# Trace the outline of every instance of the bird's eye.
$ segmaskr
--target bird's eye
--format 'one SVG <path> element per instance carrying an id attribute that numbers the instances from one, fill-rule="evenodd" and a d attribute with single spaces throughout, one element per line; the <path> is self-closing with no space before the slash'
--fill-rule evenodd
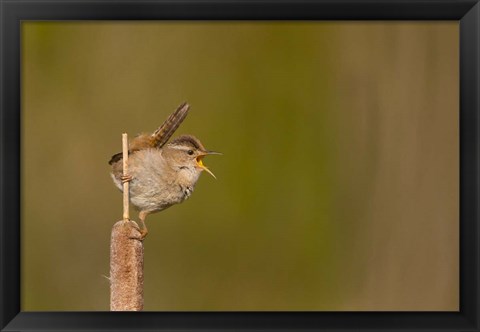
<path id="1" fill-rule="evenodd" d="M 193 155 L 194 151 L 192 150 L 188 150 L 188 152 L 186 152 L 190 155 Z"/>

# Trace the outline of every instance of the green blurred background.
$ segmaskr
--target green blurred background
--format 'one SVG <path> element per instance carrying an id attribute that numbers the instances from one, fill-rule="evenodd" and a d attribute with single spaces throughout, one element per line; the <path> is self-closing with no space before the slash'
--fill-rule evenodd
<path id="1" fill-rule="evenodd" d="M 111 226 L 122 217 L 122 196 L 109 179 L 109 156 L 121 150 L 121 132 L 134 134 L 154 130 L 183 100 L 191 103 L 191 112 L 176 134 L 192 133 L 208 148 L 225 153 L 222 157 L 208 157 L 205 162 L 219 179 L 203 174 L 192 197 L 183 204 L 146 218 L 150 233 L 145 242 L 145 310 L 458 310 L 458 225 L 458 145 L 458 70 L 458 22 L 23 22 L 22 33 L 22 310 L 109 310 L 109 243 Z"/>

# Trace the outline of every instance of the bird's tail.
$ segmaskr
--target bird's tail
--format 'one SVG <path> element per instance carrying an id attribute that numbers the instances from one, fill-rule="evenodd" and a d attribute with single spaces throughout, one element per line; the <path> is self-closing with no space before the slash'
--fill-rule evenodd
<path id="1" fill-rule="evenodd" d="M 153 140 L 153 145 L 158 148 L 161 148 L 169 139 L 177 129 L 184 120 L 188 113 L 190 106 L 184 101 L 167 119 L 151 136 Z"/>

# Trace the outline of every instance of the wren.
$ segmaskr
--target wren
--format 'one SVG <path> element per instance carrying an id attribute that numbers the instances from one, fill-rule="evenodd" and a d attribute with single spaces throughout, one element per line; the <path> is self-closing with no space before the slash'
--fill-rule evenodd
<path id="1" fill-rule="evenodd" d="M 204 165 L 202 160 L 205 156 L 220 153 L 207 150 L 197 138 L 191 135 L 182 135 L 167 142 L 186 117 L 190 107 L 187 103 L 183 103 L 174 111 L 160 127 L 151 134 L 141 134 L 132 139 L 129 144 L 128 175 L 123 175 L 122 153 L 114 154 L 108 163 L 112 166 L 111 176 L 115 185 L 123 192 L 123 182 L 129 181 L 130 202 L 139 210 L 139 218 L 142 225 L 141 234 L 141 239 L 144 239 L 148 232 L 145 222 L 147 215 L 164 210 L 173 205 L 181 203 L 191 196 L 202 171 L 206 171 L 215 178 L 214 174 Z"/>

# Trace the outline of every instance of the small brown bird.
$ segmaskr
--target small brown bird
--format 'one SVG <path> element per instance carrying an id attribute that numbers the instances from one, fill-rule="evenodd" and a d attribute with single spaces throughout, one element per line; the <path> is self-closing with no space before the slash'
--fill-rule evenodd
<path id="1" fill-rule="evenodd" d="M 202 159 L 207 155 L 222 153 L 206 150 L 200 141 L 192 135 L 182 135 L 166 143 L 186 117 L 189 110 L 189 105 L 183 102 L 153 134 L 140 134 L 129 142 L 128 176 L 123 176 L 122 153 L 114 154 L 109 162 L 112 167 L 111 175 L 115 185 L 123 192 L 123 183 L 129 181 L 130 201 L 139 211 L 139 218 L 142 224 L 141 235 L 142 240 L 148 232 L 145 223 L 145 219 L 148 214 L 161 211 L 175 204 L 181 203 L 191 195 L 202 171 L 206 171 L 215 178 L 214 174 L 203 164 Z"/>

